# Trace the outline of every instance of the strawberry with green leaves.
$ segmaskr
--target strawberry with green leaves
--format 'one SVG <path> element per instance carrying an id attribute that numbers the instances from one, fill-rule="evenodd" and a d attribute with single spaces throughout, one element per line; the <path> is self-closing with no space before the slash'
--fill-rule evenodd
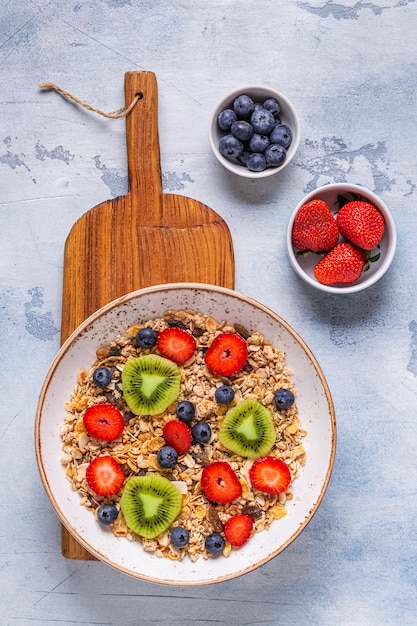
<path id="1" fill-rule="evenodd" d="M 383 236 L 385 226 L 383 216 L 375 206 L 368 202 L 356 200 L 345 204 L 339 209 L 336 220 L 341 235 L 347 240 L 363 250 L 372 250 L 379 244 Z"/>
<path id="2" fill-rule="evenodd" d="M 314 269 L 314 276 L 322 285 L 349 284 L 355 282 L 361 275 L 364 269 L 366 261 L 365 253 L 361 250 L 348 242 L 342 242 L 338 244 L 319 261 Z"/>
<path id="3" fill-rule="evenodd" d="M 339 237 L 339 230 L 336 221 L 327 204 L 323 200 L 316 199 L 302 206 L 297 213 L 295 217 L 292 229 L 292 244 L 300 251 L 324 252 L 331 249 L 337 244 Z"/>

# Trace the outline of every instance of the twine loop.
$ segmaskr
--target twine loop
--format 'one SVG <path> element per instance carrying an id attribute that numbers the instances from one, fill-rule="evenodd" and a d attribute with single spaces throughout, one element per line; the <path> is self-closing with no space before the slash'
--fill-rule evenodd
<path id="1" fill-rule="evenodd" d="M 139 93 L 135 95 L 131 103 L 128 107 L 124 107 L 108 113 L 92 106 L 55 84 L 50 82 L 45 82 L 38 85 L 42 89 L 49 89 L 55 91 L 64 97 L 73 101 L 86 109 L 101 115 L 104 117 L 114 119 L 126 117 L 132 110 L 138 101 L 142 99 L 143 95 Z"/>

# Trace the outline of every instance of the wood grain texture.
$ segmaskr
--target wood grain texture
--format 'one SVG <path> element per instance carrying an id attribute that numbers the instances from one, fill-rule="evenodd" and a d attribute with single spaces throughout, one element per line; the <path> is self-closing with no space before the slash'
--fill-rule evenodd
<path id="1" fill-rule="evenodd" d="M 119 296 L 144 287 L 173 282 L 199 282 L 234 288 L 234 261 L 233 244 L 228 226 L 216 212 L 199 201 L 176 194 L 163 194 L 162 187 L 158 125 L 158 99 L 156 76 L 150 72 L 130 72 L 125 75 L 125 101 L 127 107 L 138 92 L 142 96 L 126 120 L 126 129 L 129 187 L 127 195 L 101 203 L 84 214 L 73 226 L 66 241 L 64 256 L 63 299 L 61 337 L 62 343 L 84 319 L 101 307 Z M 62 555 L 67 558 L 83 560 L 96 560 L 72 536 L 62 525 Z"/>

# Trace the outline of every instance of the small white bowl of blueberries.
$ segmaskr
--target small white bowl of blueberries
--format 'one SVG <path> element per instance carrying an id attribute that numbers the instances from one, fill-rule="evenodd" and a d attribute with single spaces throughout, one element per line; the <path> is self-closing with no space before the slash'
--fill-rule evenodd
<path id="1" fill-rule="evenodd" d="M 220 101 L 214 111 L 209 130 L 209 139 L 214 155 L 225 168 L 238 175 L 249 178 L 264 178 L 283 170 L 293 159 L 300 143 L 300 122 L 294 106 L 283 94 L 268 87 L 258 86 L 249 86 L 234 90 Z"/>

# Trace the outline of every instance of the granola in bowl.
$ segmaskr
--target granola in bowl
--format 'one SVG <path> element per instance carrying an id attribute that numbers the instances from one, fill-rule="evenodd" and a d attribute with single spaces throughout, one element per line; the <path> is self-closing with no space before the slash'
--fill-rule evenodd
<path id="1" fill-rule="evenodd" d="M 79 371 L 78 382 L 66 407 L 67 413 L 61 429 L 63 455 L 62 462 L 72 489 L 80 494 L 80 503 L 97 517 L 102 504 L 113 504 L 118 510 L 117 518 L 109 525 L 115 536 L 141 542 L 145 551 L 174 560 L 208 558 L 214 554 L 207 547 L 207 538 L 216 533 L 222 537 L 221 554 L 227 557 L 234 548 L 231 542 L 224 537 L 225 527 L 230 519 L 244 516 L 252 520 L 251 535 L 267 529 L 286 514 L 286 501 L 292 499 L 292 485 L 307 459 L 302 440 L 307 433 L 302 426 L 295 401 L 287 408 L 277 408 L 276 392 L 287 389 L 296 399 L 296 393 L 283 352 L 257 332 L 250 333 L 237 324 L 232 325 L 191 310 L 167 310 L 162 317 L 148 320 L 145 324 L 131 326 L 113 340 L 110 345 L 98 345 L 95 360 L 90 369 Z M 165 410 L 154 415 L 139 415 L 132 412 L 123 393 L 122 378 L 126 363 L 145 354 L 158 354 L 157 344 L 149 348 L 139 347 L 136 336 L 143 327 L 150 328 L 159 336 L 166 328 L 181 328 L 195 339 L 195 349 L 192 356 L 179 366 L 181 375 L 178 396 Z M 123 471 L 125 484 L 134 476 L 158 475 L 168 479 L 182 494 L 181 511 L 169 528 L 155 537 L 147 538 L 132 531 L 120 509 L 120 502 L 124 487 L 111 496 L 97 494 L 87 480 L 88 469 L 95 458 L 112 457 Z M 254 401 L 266 409 L 272 420 L 276 438 L 265 456 L 283 461 L 289 470 L 291 483 L 277 493 L 269 493 L 254 487 L 251 471 L 257 460 L 233 452 L 220 441 L 219 433 L 228 413 L 245 401 Z M 165 446 L 164 425 L 177 419 L 176 410 L 180 401 L 190 401 L 196 409 L 190 428 L 201 421 L 209 425 L 211 436 L 204 444 L 193 439 L 188 450 L 180 455 L 171 467 L 162 467 L 157 453 Z M 227 376 L 213 372 L 207 365 L 205 357 L 215 338 L 223 334 L 234 334 L 244 339 L 247 351 L 245 363 L 238 371 Z M 201 481 L 205 469 L 218 462 L 229 464 L 240 485 L 240 494 L 230 502 L 217 502 L 208 498 Z M 114 440 L 108 441 L 93 437 L 87 431 L 83 417 L 90 407 L 109 403 L 121 412 L 124 421 L 122 433 Z M 171 540 L 173 527 L 187 530 L 188 540 L 184 547 L 179 547 Z M 94 372 L 100 367 L 111 371 L 111 381 L 103 387 L 94 380 Z M 223 386 L 231 387 L 234 393 L 230 403 L 221 403 L 216 398 L 216 390 Z"/>

